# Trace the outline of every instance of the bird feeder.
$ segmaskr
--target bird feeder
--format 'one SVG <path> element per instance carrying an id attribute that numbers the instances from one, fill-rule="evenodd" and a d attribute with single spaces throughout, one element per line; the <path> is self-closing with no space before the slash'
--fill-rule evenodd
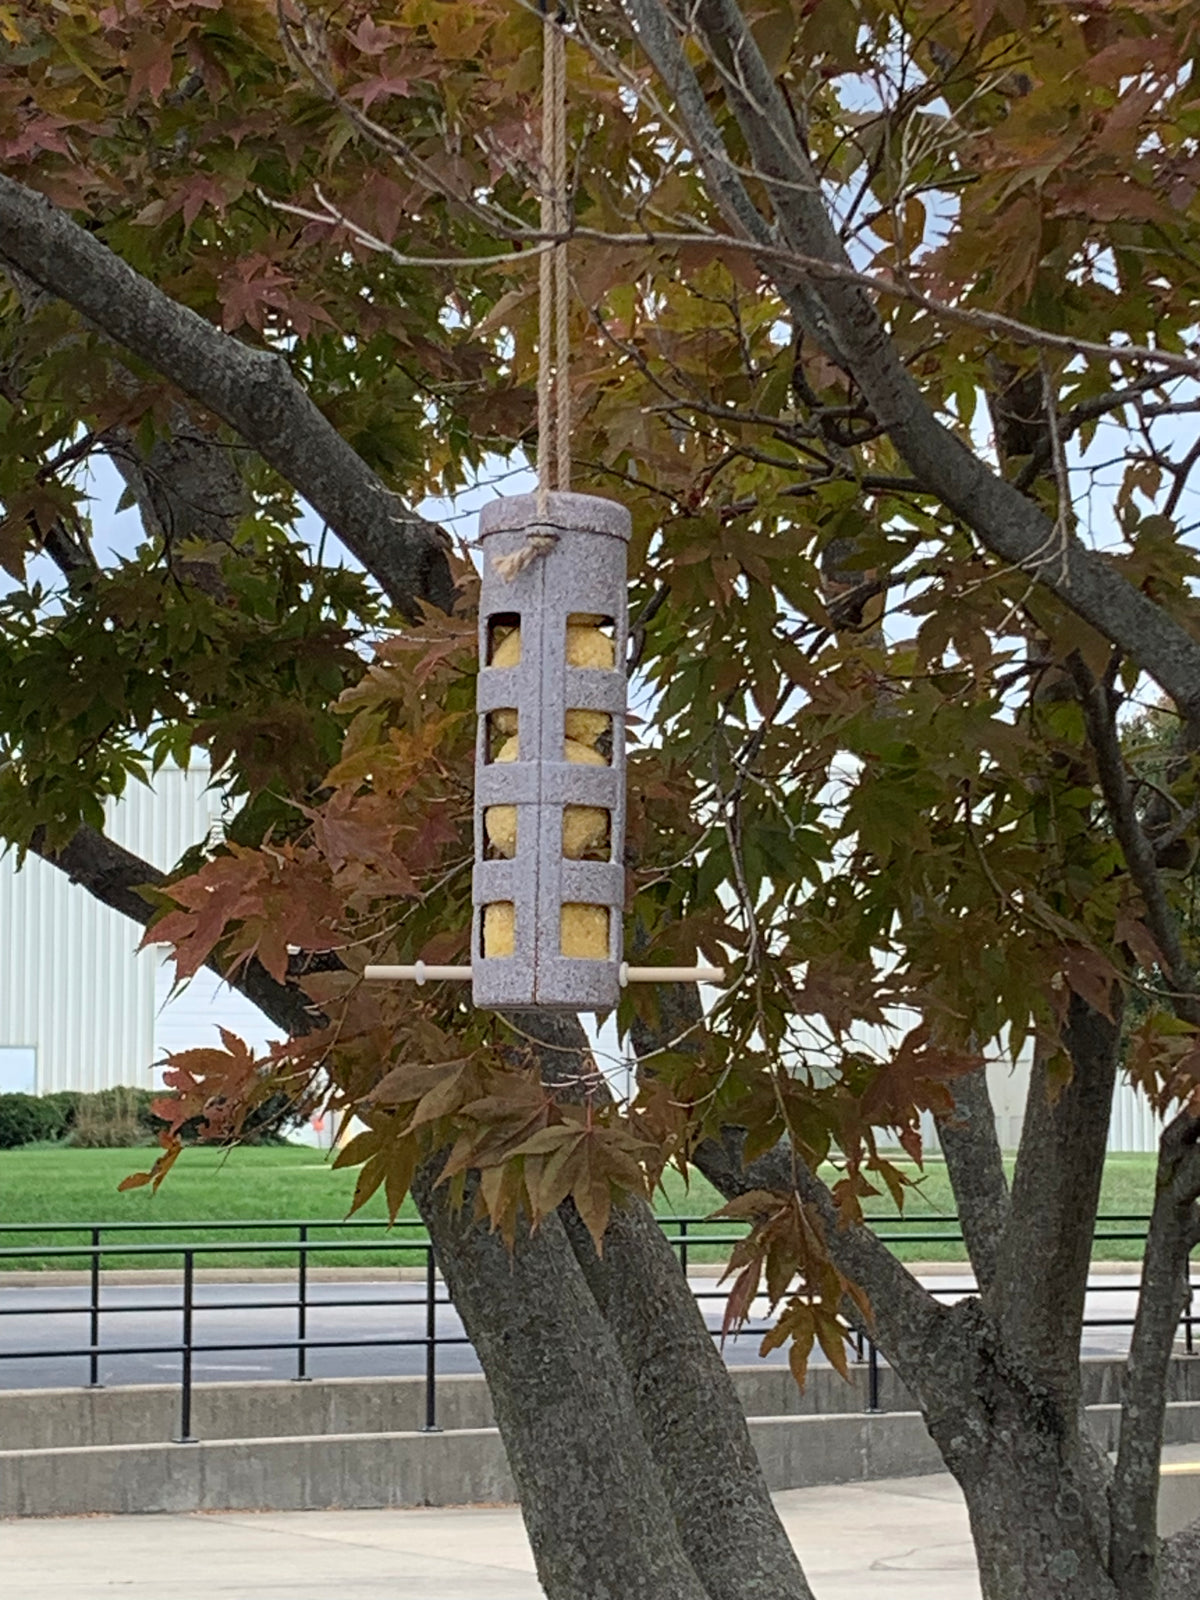
<path id="1" fill-rule="evenodd" d="M 622 961 L 622 915 L 625 893 L 626 548 L 630 535 L 630 514 L 614 501 L 567 492 L 550 492 L 539 510 L 539 496 L 523 495 L 494 501 L 481 515 L 482 574 L 479 619 L 478 720 L 475 771 L 472 957 L 470 966 L 367 966 L 366 979 L 385 982 L 471 981 L 476 1007 L 609 1012 L 627 983 L 722 982 L 725 970 L 714 967 L 632 967 Z"/>
<path id="2" fill-rule="evenodd" d="M 626 549 L 632 525 L 626 508 L 596 496 L 551 492 L 540 514 L 533 494 L 502 499 L 485 508 L 481 518 L 480 670 L 478 679 L 472 965 L 474 1003 L 481 1007 L 608 1011 L 619 1001 L 624 892 L 626 653 Z"/>

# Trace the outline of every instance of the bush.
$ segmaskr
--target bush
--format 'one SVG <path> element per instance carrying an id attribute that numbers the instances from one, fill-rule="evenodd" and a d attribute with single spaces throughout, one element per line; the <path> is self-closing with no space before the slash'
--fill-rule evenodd
<path id="1" fill-rule="evenodd" d="M 153 1143 L 168 1124 L 151 1111 L 155 1099 L 170 1098 L 169 1092 L 130 1086 L 119 1086 L 88 1093 L 66 1089 L 39 1098 L 24 1093 L 0 1094 L 0 1149 L 9 1149 L 40 1141 L 62 1139 L 74 1148 L 130 1148 Z M 275 1096 L 248 1119 L 242 1142 L 253 1144 L 287 1144 L 282 1130 L 300 1121 L 298 1114 L 288 1115 L 288 1105 L 282 1096 Z M 180 1132 L 186 1143 L 195 1140 L 201 1124 L 187 1124 Z"/>
<path id="2" fill-rule="evenodd" d="M 53 1139 L 60 1136 L 64 1128 L 64 1114 L 62 1109 L 51 1101 L 22 1093 L 0 1094 L 0 1149 L 10 1149 L 38 1141 Z"/>
<path id="3" fill-rule="evenodd" d="M 75 1090 L 55 1091 L 40 1098 L 43 1105 L 57 1106 L 60 1116 L 62 1134 L 69 1133 L 74 1123 L 79 1102 L 85 1098 L 83 1092 Z"/>
<path id="4" fill-rule="evenodd" d="M 135 1087 L 120 1086 L 78 1096 L 68 1142 L 74 1148 L 128 1148 L 152 1142 L 162 1123 L 149 1109 L 155 1096 L 153 1091 Z"/>

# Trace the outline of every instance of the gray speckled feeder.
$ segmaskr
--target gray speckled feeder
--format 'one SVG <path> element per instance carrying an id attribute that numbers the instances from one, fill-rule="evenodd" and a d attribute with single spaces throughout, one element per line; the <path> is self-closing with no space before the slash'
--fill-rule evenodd
<path id="1" fill-rule="evenodd" d="M 610 500 L 564 492 L 550 494 L 546 514 L 539 519 L 535 495 L 504 497 L 485 508 L 479 521 L 483 563 L 480 605 L 480 670 L 478 679 L 472 956 L 473 1001 L 479 1007 L 608 1011 L 618 1004 L 624 893 L 626 650 L 626 548 L 631 532 L 629 512 Z M 604 859 L 570 859 L 564 852 L 564 812 L 564 806 L 596 808 L 609 814 Z M 615 651 L 613 669 L 567 665 L 568 617 L 602 617 Z M 571 710 L 606 713 L 611 731 L 594 742 L 601 754 L 586 764 L 568 762 L 564 754 L 566 715 Z M 490 847 L 485 813 L 497 806 L 516 808 L 515 852 L 503 859 Z M 495 560 L 519 551 L 537 534 L 554 535 L 554 543 L 509 581 L 495 571 Z M 485 946 L 485 910 L 487 906 L 501 906 L 504 919 L 511 919 L 511 954 L 489 954 Z M 487 665 L 505 629 L 520 629 L 519 665 Z M 509 727 L 516 712 L 517 758 L 497 761 L 497 721 Z M 568 954 L 563 946 L 579 948 L 579 925 L 601 936 L 595 954 Z"/>

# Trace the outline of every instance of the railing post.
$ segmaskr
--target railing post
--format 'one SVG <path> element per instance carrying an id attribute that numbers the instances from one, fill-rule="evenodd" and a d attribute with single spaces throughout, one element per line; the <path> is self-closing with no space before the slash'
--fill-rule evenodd
<path id="1" fill-rule="evenodd" d="M 426 1367 L 425 1372 L 425 1424 L 422 1431 L 429 1433 L 442 1432 L 436 1420 L 436 1266 L 432 1243 L 426 1244 L 426 1321 L 425 1344 Z"/>
<path id="2" fill-rule="evenodd" d="M 854 1329 L 854 1347 L 855 1349 L 854 1360 L 856 1364 L 860 1363 L 864 1360 L 865 1348 L 865 1337 L 861 1328 Z"/>
<path id="3" fill-rule="evenodd" d="M 297 1366 L 295 1382 L 310 1381 L 307 1372 L 307 1351 L 306 1347 L 307 1325 L 307 1317 L 308 1227 L 302 1224 L 299 1231 L 298 1283 Z"/>
<path id="4" fill-rule="evenodd" d="M 100 1259 L 101 1229 L 93 1226 L 91 1235 L 89 1330 L 89 1388 L 103 1387 L 99 1381 L 100 1289 Z"/>
<path id="5" fill-rule="evenodd" d="M 869 1339 L 867 1347 L 868 1359 L 868 1395 L 867 1412 L 872 1414 L 880 1412 L 879 1396 L 880 1380 L 877 1348 L 873 1340 Z"/>
<path id="6" fill-rule="evenodd" d="M 689 1259 L 687 1230 L 688 1226 L 686 1217 L 678 1220 L 679 1236 L 679 1261 L 683 1275 L 687 1278 Z"/>
<path id="7" fill-rule="evenodd" d="M 1189 1273 L 1188 1294 L 1184 1316 L 1185 1340 L 1185 1350 L 1187 1355 L 1191 1356 L 1195 1354 L 1193 1328 L 1193 1301 L 1194 1289 Z"/>
<path id="8" fill-rule="evenodd" d="M 197 1442 L 191 1431 L 192 1391 L 192 1355 L 194 1292 L 194 1251 L 184 1250 L 180 1420 L 180 1429 L 175 1441 L 182 1444 Z"/>

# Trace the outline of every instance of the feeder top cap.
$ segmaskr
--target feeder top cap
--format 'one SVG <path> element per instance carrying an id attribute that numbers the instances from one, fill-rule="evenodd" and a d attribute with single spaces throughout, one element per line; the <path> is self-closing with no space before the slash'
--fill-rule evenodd
<path id="1" fill-rule="evenodd" d="M 499 498 L 485 506 L 480 514 L 479 535 L 482 540 L 491 535 L 514 530 L 530 530 L 540 527 L 601 534 L 628 542 L 631 536 L 631 517 L 625 506 L 606 498 L 569 492 L 550 492 L 546 516 L 539 518 L 536 495 L 532 493 Z"/>

